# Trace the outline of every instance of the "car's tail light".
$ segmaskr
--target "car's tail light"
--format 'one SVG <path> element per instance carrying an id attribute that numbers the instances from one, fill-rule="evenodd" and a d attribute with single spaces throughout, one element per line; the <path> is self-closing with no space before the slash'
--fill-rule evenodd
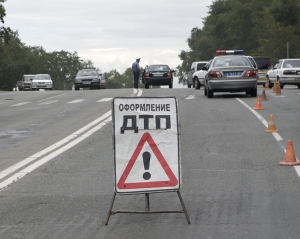
<path id="1" fill-rule="evenodd" d="M 145 75 L 145 77 L 149 77 L 150 73 L 149 75 L 149 72 L 146 72 Z"/>
<path id="2" fill-rule="evenodd" d="M 218 78 L 222 77 L 222 76 L 221 72 L 217 71 L 211 71 L 209 74 L 210 77 L 213 78 Z"/>
<path id="3" fill-rule="evenodd" d="M 296 75 L 296 71 L 294 70 L 285 70 L 283 73 L 283 75 Z"/>
<path id="4" fill-rule="evenodd" d="M 167 77 L 171 77 L 172 75 L 170 71 L 167 72 Z"/>
<path id="5" fill-rule="evenodd" d="M 256 77 L 257 75 L 257 71 L 255 70 L 250 70 L 246 71 L 244 76 L 247 77 Z"/>

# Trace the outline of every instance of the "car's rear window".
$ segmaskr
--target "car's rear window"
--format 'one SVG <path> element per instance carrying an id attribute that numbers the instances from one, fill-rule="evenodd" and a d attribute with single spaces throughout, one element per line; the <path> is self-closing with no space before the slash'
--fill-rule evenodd
<path id="1" fill-rule="evenodd" d="M 226 57 L 219 57 L 215 59 L 213 67 L 221 67 L 236 66 L 240 66 L 253 67 L 250 62 L 246 57 L 239 57 L 230 56 Z"/>
<path id="2" fill-rule="evenodd" d="M 168 71 L 170 68 L 166 65 L 153 65 L 149 66 L 149 71 Z"/>
<path id="3" fill-rule="evenodd" d="M 78 76 L 97 76 L 97 72 L 94 70 L 80 70 L 77 75 Z"/>
<path id="4" fill-rule="evenodd" d="M 284 68 L 296 68 L 294 67 L 299 68 L 300 66 L 300 60 L 284 60 L 283 67 Z"/>
<path id="5" fill-rule="evenodd" d="M 207 63 L 198 63 L 197 66 L 197 71 L 201 70 Z"/>
<path id="6" fill-rule="evenodd" d="M 254 57 L 255 62 L 256 61 L 258 68 L 259 69 L 270 69 L 268 68 L 272 65 L 271 64 L 270 58 L 258 58 Z"/>

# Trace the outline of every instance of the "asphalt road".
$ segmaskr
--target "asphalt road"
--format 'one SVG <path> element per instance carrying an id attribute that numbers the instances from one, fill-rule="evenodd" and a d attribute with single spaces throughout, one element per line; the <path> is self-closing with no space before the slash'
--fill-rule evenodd
<path id="1" fill-rule="evenodd" d="M 216 93 L 212 99 L 205 98 L 202 89 L 143 89 L 68 91 L 9 92 L 0 94 L 0 238 L 129 238 L 133 239 L 154 238 L 196 238 L 249 239 L 255 238 L 274 239 L 289 238 L 298 239 L 300 234 L 298 223 L 300 216 L 300 169 L 292 166 L 279 166 L 278 163 L 284 159 L 287 140 L 292 140 L 295 154 L 300 157 L 300 127 L 299 123 L 300 109 L 300 90 L 293 87 L 285 87 L 282 91 L 283 96 L 277 96 L 270 90 L 265 90 L 268 101 L 260 101 L 265 110 L 252 110 L 258 100 L 241 94 Z M 118 96 L 128 97 L 133 96 L 175 96 L 178 102 L 180 129 L 181 162 L 182 182 L 180 192 L 191 222 L 189 225 L 183 213 L 142 214 L 116 214 L 111 216 L 108 225 L 105 225 L 114 190 L 113 131 L 110 111 L 112 98 Z M 181 205 L 176 192 L 150 193 L 150 209 L 168 211 L 181 210 Z M 145 210 L 145 194 L 135 195 L 117 195 L 112 210 Z M 268 123 L 270 114 L 274 114 L 274 122 L 279 133 L 265 133 Z M 263 88 L 259 87 L 258 94 L 261 98 Z"/>

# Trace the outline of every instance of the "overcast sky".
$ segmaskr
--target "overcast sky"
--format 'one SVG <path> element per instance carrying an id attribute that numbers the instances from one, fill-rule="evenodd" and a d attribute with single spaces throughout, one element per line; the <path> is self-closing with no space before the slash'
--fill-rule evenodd
<path id="1" fill-rule="evenodd" d="M 135 0 L 52 0 L 48 1 L 36 0 L 7 0 L 4 4 L 6 11 L 5 26 L 18 31 L 21 41 L 28 46 L 42 46 L 47 52 L 64 50 L 71 52 L 76 51 L 82 59 L 90 60 L 105 73 L 115 68 L 121 75 L 138 57 L 142 58 L 140 64 L 143 68 L 146 64 L 160 63 L 168 64 L 172 69 L 181 63 L 178 56 L 181 50 L 188 50 L 187 40 L 190 36 L 191 29 L 195 27 L 202 28 L 202 19 L 207 16 L 208 8 L 214 0 Z"/>

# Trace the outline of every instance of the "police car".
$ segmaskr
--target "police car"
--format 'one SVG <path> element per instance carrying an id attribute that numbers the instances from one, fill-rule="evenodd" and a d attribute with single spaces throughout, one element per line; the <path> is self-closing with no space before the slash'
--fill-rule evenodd
<path id="1" fill-rule="evenodd" d="M 241 50 L 219 50 L 215 52 L 217 54 L 209 64 L 204 67 L 207 72 L 204 79 L 204 93 L 208 98 L 212 98 L 215 92 L 244 92 L 252 97 L 257 97 L 257 70 L 246 56 L 243 55 L 245 51 Z"/>

